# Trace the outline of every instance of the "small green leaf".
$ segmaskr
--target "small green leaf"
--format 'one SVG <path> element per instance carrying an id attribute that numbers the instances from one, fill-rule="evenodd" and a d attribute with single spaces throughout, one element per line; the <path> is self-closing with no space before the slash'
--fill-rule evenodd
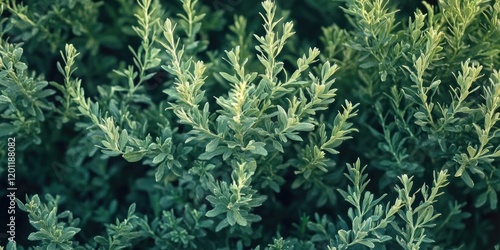
<path id="1" fill-rule="evenodd" d="M 216 150 L 209 152 L 207 152 L 200 154 L 198 158 L 201 160 L 209 160 L 216 156 L 223 154 L 227 151 L 227 149 L 226 147 L 219 146 Z"/>
<path id="2" fill-rule="evenodd" d="M 358 242 L 360 243 L 359 244 L 365 245 L 366 246 L 371 249 L 373 249 L 375 246 L 376 245 L 372 242 L 368 240 L 362 240 Z"/>
<path id="3" fill-rule="evenodd" d="M 300 131 L 310 131 L 314 130 L 314 125 L 310 123 L 300 123 L 295 126 L 295 130 Z"/>
<path id="4" fill-rule="evenodd" d="M 214 208 L 214 209 L 207 211 L 206 216 L 209 217 L 214 217 L 220 214 L 222 212 L 218 210 Z"/>
<path id="5" fill-rule="evenodd" d="M 237 223 L 241 226 L 245 226 L 247 225 L 247 221 L 246 220 L 241 214 L 238 210 L 234 210 L 234 218 L 236 222 Z"/>
<path id="6" fill-rule="evenodd" d="M 71 240 L 71 238 L 77 234 L 80 230 L 80 229 L 72 227 L 67 227 L 69 228 L 64 228 L 63 232 L 60 238 L 60 240 L 65 241 Z"/>
<path id="7" fill-rule="evenodd" d="M 125 147 L 128 141 L 128 133 L 126 129 L 123 129 L 119 137 L 119 141 L 118 142 L 120 151 L 121 149 L 122 151 Z"/>
<path id="8" fill-rule="evenodd" d="M 229 224 L 227 220 L 228 219 L 223 219 L 217 226 L 215 230 L 217 232 L 218 232 L 228 226 L 229 226 Z"/>
<path id="9" fill-rule="evenodd" d="M 284 128 L 288 125 L 288 117 L 285 110 L 280 106 L 279 105 L 277 106 L 278 110 L 278 121 L 280 126 Z"/>
<path id="10" fill-rule="evenodd" d="M 224 72 L 220 72 L 220 75 L 226 80 L 234 84 L 238 84 L 239 82 L 239 81 L 235 76 L 231 75 L 228 74 Z"/>
<path id="11" fill-rule="evenodd" d="M 0 104 L 6 104 L 11 103 L 11 99 L 8 97 L 4 95 L 0 95 Z"/>
<path id="12" fill-rule="evenodd" d="M 47 247 L 46 249 L 49 250 L 56 250 L 57 248 L 57 243 L 53 242 L 51 242 Z"/>
<path id="13" fill-rule="evenodd" d="M 473 147 L 469 145 L 467 148 L 467 152 L 468 151 L 470 157 L 474 157 L 476 153 L 476 148 Z"/>
<path id="14" fill-rule="evenodd" d="M 143 158 L 146 153 L 147 152 L 141 151 L 131 151 L 123 154 L 123 158 L 129 162 L 135 162 L 139 161 Z"/>
<path id="15" fill-rule="evenodd" d="M 234 215 L 234 211 L 233 210 L 229 210 L 228 212 L 227 210 L 227 215 L 226 220 L 227 218 L 228 223 L 230 226 L 234 226 L 236 224 L 236 220 Z"/>
<path id="16" fill-rule="evenodd" d="M 300 136 L 294 133 L 288 133 L 284 134 L 287 135 L 285 136 L 292 140 L 302 142 L 303 140 Z"/>
<path id="17" fill-rule="evenodd" d="M 282 153 L 284 153 L 284 150 L 282 144 L 275 140 L 273 140 L 273 147 L 277 150 Z"/>
<path id="18" fill-rule="evenodd" d="M 167 153 L 162 153 L 158 154 L 158 155 L 154 157 L 152 162 L 153 164 L 157 164 L 161 162 L 167 157 Z"/>
<path id="19" fill-rule="evenodd" d="M 155 180 L 156 182 L 160 182 L 164 175 L 165 169 L 165 164 L 160 164 L 157 169 L 155 175 Z"/>
<path id="20" fill-rule="evenodd" d="M 344 243 L 348 243 L 348 232 L 342 229 L 338 231 L 338 233 L 340 240 Z"/>
<path id="21" fill-rule="evenodd" d="M 497 208 L 498 201 L 498 197 L 496 192 L 494 191 L 489 191 L 488 194 L 489 192 L 488 198 L 490 203 L 490 207 L 493 211 L 494 210 Z"/>
<path id="22" fill-rule="evenodd" d="M 474 205 L 475 205 L 476 208 L 480 207 L 484 205 L 486 203 L 487 199 L 488 192 L 484 192 L 480 194 L 475 201 Z"/>
<path id="23" fill-rule="evenodd" d="M 11 124 L 5 123 L 1 123 L 0 126 L 0 137 L 8 136 L 13 134 L 16 133 L 19 129 L 19 127 Z"/>
<path id="24" fill-rule="evenodd" d="M 461 176 L 460 176 L 461 178 L 466 184 L 467 185 L 472 188 L 474 186 L 474 182 L 470 176 L 467 171 L 463 171 Z"/>
<path id="25" fill-rule="evenodd" d="M 23 49 L 19 47 L 18 47 L 14 49 L 13 53 L 14 57 L 14 61 L 18 61 L 20 60 L 23 53 Z"/>
<path id="26" fill-rule="evenodd" d="M 134 215 L 136 208 L 136 204 L 134 203 L 132 203 L 129 208 L 128 211 L 128 217 L 130 217 Z"/>
<path id="27" fill-rule="evenodd" d="M 48 236 L 43 233 L 39 231 L 38 232 L 34 232 L 29 234 L 28 239 L 28 240 L 33 241 L 37 241 L 44 240 L 48 238 Z"/>
<path id="28" fill-rule="evenodd" d="M 427 118 L 427 116 L 422 112 L 416 112 L 414 115 L 415 118 L 421 120 L 426 120 Z"/>
<path id="29" fill-rule="evenodd" d="M 254 149 L 249 152 L 253 152 L 252 153 L 264 156 L 267 156 L 268 153 L 266 149 L 260 145 L 255 145 L 255 149 Z"/>
<path id="30" fill-rule="evenodd" d="M 17 245 L 15 241 L 10 241 L 9 239 L 7 246 L 6 245 L 6 250 L 17 250 Z"/>
<path id="31" fill-rule="evenodd" d="M 94 239 L 97 243 L 101 245 L 106 246 L 108 245 L 108 240 L 102 236 L 97 236 L 95 237 L 94 238 Z"/>
<path id="32" fill-rule="evenodd" d="M 16 198 L 15 202 L 16 202 L 18 208 L 23 211 L 27 212 L 27 209 L 23 202 L 17 198 Z"/>
<path id="33" fill-rule="evenodd" d="M 46 219 L 47 220 L 46 222 L 49 227 L 52 227 L 56 225 L 56 217 L 57 209 L 55 206 L 51 211 Z"/>
<path id="34" fill-rule="evenodd" d="M 211 141 L 206 145 L 205 150 L 207 152 L 211 152 L 215 151 L 220 142 L 220 139 L 216 138 Z"/>

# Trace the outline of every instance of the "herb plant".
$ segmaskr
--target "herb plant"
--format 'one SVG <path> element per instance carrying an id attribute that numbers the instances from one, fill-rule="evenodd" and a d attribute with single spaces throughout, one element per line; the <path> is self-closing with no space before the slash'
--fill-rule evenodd
<path id="1" fill-rule="evenodd" d="M 500 2 L 484 0 L 441 0 L 436 3 L 381 0 L 262 1 L 260 6 L 250 1 L 211 1 L 186 0 L 163 2 L 156 0 L 72 1 L 7 1 L 1 2 L 0 41 L 0 159 L 7 159 L 7 138 L 16 138 L 17 220 L 16 242 L 1 239 L 5 249 L 411 249 L 499 249 L 500 215 L 498 205 L 500 186 Z M 0 174 L 7 175 L 7 166 L 0 164 Z"/>

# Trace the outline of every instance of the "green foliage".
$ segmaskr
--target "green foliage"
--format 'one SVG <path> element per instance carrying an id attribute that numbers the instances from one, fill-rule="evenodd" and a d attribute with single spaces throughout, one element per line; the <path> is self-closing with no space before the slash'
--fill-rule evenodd
<path id="1" fill-rule="evenodd" d="M 47 97 L 54 94 L 55 91 L 47 88 L 48 82 L 32 74 L 27 71 L 27 65 L 21 61 L 23 50 L 20 46 L 11 44 L 5 41 L 1 41 L 0 46 L 0 52 L 1 56 L 0 63 L 0 79 L 1 85 L 0 89 L 1 93 L 0 98 L 0 110 L 3 121 L 0 123 L 1 135 L 3 137 L 11 136 L 18 132 L 36 144 L 40 144 L 41 140 L 39 137 L 40 131 L 40 124 L 46 119 L 44 113 L 51 112 L 53 105 L 47 101 Z"/>
<path id="2" fill-rule="evenodd" d="M 243 1 L 213 1 L 182 0 L 168 4 L 159 0 L 75 1 L 7 1 L 1 3 L 0 40 L 0 159 L 7 156 L 7 137 L 16 137 L 17 186 L 27 199 L 16 203 L 33 227 L 19 224 L 18 243 L 7 243 L 5 249 L 478 249 L 498 248 L 498 196 L 500 192 L 500 27 L 500 2 L 484 0 L 440 1 L 435 5 L 384 0 L 308 1 L 262 1 L 261 5 Z M 5 167 L 0 164 L 0 173 L 5 175 Z M 67 210 L 59 214 L 59 206 Z"/>
<path id="3" fill-rule="evenodd" d="M 16 200 L 19 209 L 28 213 L 30 223 L 37 231 L 32 233 L 28 236 L 28 240 L 42 242 L 34 249 L 74 249 L 73 237 L 80 231 L 80 228 L 75 227 L 79 225 L 79 219 L 74 219 L 72 214 L 69 210 L 58 214 L 58 208 L 57 204 L 60 197 L 54 197 L 50 195 L 46 195 L 45 199 L 48 200 L 46 204 L 42 203 L 40 199 L 36 194 L 32 198 L 26 197 L 26 202 L 24 205 L 20 200 Z"/>

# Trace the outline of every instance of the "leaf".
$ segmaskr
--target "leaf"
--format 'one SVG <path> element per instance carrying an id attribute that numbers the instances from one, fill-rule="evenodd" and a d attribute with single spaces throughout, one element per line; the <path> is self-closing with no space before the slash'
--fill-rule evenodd
<path id="1" fill-rule="evenodd" d="M 234 226 L 236 224 L 236 220 L 234 215 L 235 211 L 234 210 L 230 210 L 228 211 L 227 212 L 227 219 L 228 223 L 230 226 Z"/>
<path id="2" fill-rule="evenodd" d="M 488 194 L 489 192 L 488 198 L 490 202 L 490 207 L 493 211 L 494 210 L 497 208 L 498 200 L 497 193 L 494 191 L 489 191 Z"/>
<path id="3" fill-rule="evenodd" d="M 161 182 L 159 181 L 163 178 L 165 170 L 165 164 L 160 164 L 157 169 L 155 175 L 155 181 L 157 182 Z"/>
<path id="4" fill-rule="evenodd" d="M 278 105 L 277 107 L 278 109 L 278 122 L 280 126 L 280 127 L 285 128 L 288 124 L 288 117 L 285 110 L 282 107 Z"/>
<path id="5" fill-rule="evenodd" d="M 60 238 L 61 241 L 67 241 L 71 239 L 74 236 L 80 231 L 80 229 L 72 227 L 67 227 L 69 228 L 64 228 L 63 232 Z"/>
<path id="6" fill-rule="evenodd" d="M 6 245 L 6 250 L 17 250 L 17 246 L 16 241 L 10 241 L 9 239 L 7 246 Z"/>
<path id="7" fill-rule="evenodd" d="M 294 133 L 288 133 L 284 134 L 287 135 L 285 136 L 292 140 L 302 142 L 303 140 L 300 136 Z"/>
<path id="8" fill-rule="evenodd" d="M 364 245 L 370 248 L 371 249 L 373 249 L 375 246 L 376 245 L 372 242 L 368 240 L 363 240 L 359 241 L 359 245 L 360 244 Z"/>
<path id="9" fill-rule="evenodd" d="M 371 61 L 370 61 L 360 64 L 359 67 L 363 69 L 366 69 L 374 67 L 378 65 L 378 62 L 374 60 Z"/>
<path id="10" fill-rule="evenodd" d="M 0 104 L 6 104 L 11 103 L 11 99 L 8 97 L 4 95 L 0 95 Z"/>
<path id="11" fill-rule="evenodd" d="M 474 186 L 474 182 L 471 178 L 467 171 L 463 171 L 461 176 L 460 176 L 463 181 L 471 188 Z"/>
<path id="12" fill-rule="evenodd" d="M 158 155 L 154 157 L 152 162 L 153 164 L 157 164 L 163 161 L 165 161 L 163 160 L 167 157 L 167 153 L 162 153 L 158 154 Z"/>
<path id="13" fill-rule="evenodd" d="M 427 116 L 422 112 L 416 112 L 414 115 L 415 118 L 419 120 L 426 120 L 427 118 Z"/>
<path id="14" fill-rule="evenodd" d="M 19 47 L 15 48 L 13 53 L 14 57 L 14 61 L 18 61 L 20 60 L 23 53 L 23 49 Z"/>
<path id="15" fill-rule="evenodd" d="M 57 248 L 57 246 L 55 242 L 51 242 L 47 247 L 46 250 L 56 250 Z"/>
<path id="16" fill-rule="evenodd" d="M 220 72 L 219 74 L 226 80 L 234 84 L 238 84 L 239 82 L 239 81 L 235 76 L 231 75 L 228 74 L 224 72 Z"/>
<path id="17" fill-rule="evenodd" d="M 314 130 L 314 125 L 310 123 L 300 123 L 295 126 L 295 130 L 300 131 L 310 131 Z"/>
<path id="18" fill-rule="evenodd" d="M 119 149 L 122 150 L 124 149 L 128 141 L 128 133 L 126 129 L 123 129 L 119 137 L 118 143 L 119 145 Z"/>
<path id="19" fill-rule="evenodd" d="M 220 139 L 216 138 L 211 141 L 206 145 L 205 150 L 207 152 L 211 152 L 215 151 L 220 142 Z"/>
<path id="20" fill-rule="evenodd" d="M 54 227 L 56 224 L 56 217 L 57 209 L 58 208 L 54 207 L 49 214 L 47 218 L 46 217 L 47 222 L 46 222 L 48 227 Z"/>
<path id="21" fill-rule="evenodd" d="M 128 211 L 128 217 L 132 217 L 134 215 L 136 208 L 136 204 L 134 203 L 132 203 L 129 208 Z"/>
<path id="22" fill-rule="evenodd" d="M 252 153 L 264 156 L 267 156 L 268 152 L 267 151 L 263 146 L 259 145 L 255 145 L 255 149 L 254 149 L 249 152 L 253 152 Z"/>
<path id="23" fill-rule="evenodd" d="M 44 240 L 48 238 L 46 234 L 45 234 L 40 231 L 31 233 L 30 234 L 28 237 L 28 240 L 33 241 L 35 241 Z"/>
<path id="24" fill-rule="evenodd" d="M 239 211 L 240 210 L 234 210 L 234 218 L 236 222 L 237 223 L 241 226 L 246 226 L 247 224 L 247 222 L 245 218 L 243 218 L 243 217 Z"/>
<path id="25" fill-rule="evenodd" d="M 214 208 L 214 209 L 207 211 L 206 216 L 209 217 L 215 217 L 221 213 L 219 210 Z"/>
<path id="26" fill-rule="evenodd" d="M 0 137 L 8 136 L 13 134 L 16 133 L 19 129 L 19 127 L 17 126 L 6 123 L 1 123 L 0 126 Z"/>
<path id="27" fill-rule="evenodd" d="M 95 237 L 94 238 L 94 239 L 97 243 L 101 245 L 106 246 L 108 245 L 108 240 L 102 236 L 97 236 Z"/>
<path id="28" fill-rule="evenodd" d="M 108 150 L 101 150 L 101 152 L 109 156 L 113 156 L 112 157 L 120 155 L 120 152 Z"/>
<path id="29" fill-rule="evenodd" d="M 227 220 L 228 219 L 223 219 L 217 226 L 215 230 L 217 232 L 218 232 L 228 226 L 229 226 L 229 224 Z"/>
<path id="30" fill-rule="evenodd" d="M 284 150 L 282 144 L 275 140 L 273 140 L 273 147 L 277 150 L 282 153 L 284 153 Z"/>
<path id="31" fill-rule="evenodd" d="M 211 152 L 207 152 L 200 154 L 198 158 L 201 160 L 209 160 L 216 156 L 223 154 L 228 150 L 227 147 L 218 146 L 217 149 Z"/>
<path id="32" fill-rule="evenodd" d="M 339 230 L 338 233 L 339 237 L 343 243 L 349 243 L 348 240 L 348 232 L 343 229 Z"/>
<path id="33" fill-rule="evenodd" d="M 129 162 L 135 162 L 139 161 L 143 158 L 146 153 L 147 152 L 141 151 L 131 151 L 123 154 L 123 158 Z"/>
<path id="34" fill-rule="evenodd" d="M 23 211 L 27 212 L 27 209 L 23 202 L 17 198 L 16 198 L 15 202 L 16 202 L 18 208 Z"/>
<path id="35" fill-rule="evenodd" d="M 475 205 L 476 208 L 480 207 L 484 205 L 486 203 L 487 199 L 488 192 L 484 192 L 480 194 L 475 201 L 474 205 Z"/>

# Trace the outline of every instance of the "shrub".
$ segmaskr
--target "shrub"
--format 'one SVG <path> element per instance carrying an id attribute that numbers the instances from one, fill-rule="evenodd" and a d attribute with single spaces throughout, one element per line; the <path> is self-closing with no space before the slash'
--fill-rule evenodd
<path id="1" fill-rule="evenodd" d="M 15 242 L 9 241 L 5 249 L 397 249 L 500 249 L 498 197 L 500 190 L 500 2 L 484 0 L 456 0 L 414 3 L 383 0 L 262 1 L 260 8 L 254 2 L 185 0 L 166 4 L 156 0 L 72 1 L 26 1 L 22 3 L 9 0 L 1 3 L 0 42 L 0 158 L 15 159 L 17 205 Z M 0 174 L 7 175 L 15 165 L 0 165 Z M 15 139 L 15 156 L 9 148 Z"/>

